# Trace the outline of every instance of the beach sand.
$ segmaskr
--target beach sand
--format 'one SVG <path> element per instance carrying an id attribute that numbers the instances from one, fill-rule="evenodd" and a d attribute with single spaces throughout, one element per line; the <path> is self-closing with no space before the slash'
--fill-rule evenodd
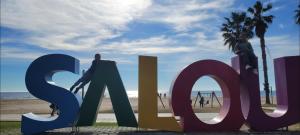
<path id="1" fill-rule="evenodd" d="M 37 99 L 23 99 L 19 100 L 0 100 L 0 114 L 22 114 L 26 113 L 31 112 L 38 114 L 48 114 L 52 111 L 49 107 L 50 104 L 45 101 L 44 101 Z M 205 105 L 205 107 L 200 109 L 200 108 L 198 100 L 194 108 L 195 98 L 193 98 L 192 106 L 193 106 L 195 114 L 196 113 L 207 113 L 211 112 L 214 113 L 218 113 L 220 109 L 220 106 L 216 100 L 214 99 L 213 103 L 213 107 L 212 108 L 211 104 Z M 110 99 L 111 98 L 104 98 L 102 101 L 99 111 L 99 113 L 113 113 L 112 105 Z M 158 100 L 158 112 L 161 113 L 170 113 L 169 104 L 168 98 L 162 98 L 162 100 L 165 106 L 165 109 L 159 99 Z M 138 111 L 138 99 L 136 98 L 129 98 L 130 104 L 135 113 L 136 112 Z M 268 106 L 262 105 L 266 108 L 274 108 L 275 105 L 266 105 Z M 220 97 L 218 98 L 222 106 L 222 98 Z M 265 101 L 264 98 L 262 98 L 262 103 L 263 105 Z M 207 98 L 204 100 L 210 100 L 209 103 L 211 103 L 211 99 Z"/>

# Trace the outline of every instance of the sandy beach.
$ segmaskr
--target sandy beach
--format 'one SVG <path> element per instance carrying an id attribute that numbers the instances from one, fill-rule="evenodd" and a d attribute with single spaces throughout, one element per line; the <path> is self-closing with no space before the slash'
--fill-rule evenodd
<path id="1" fill-rule="evenodd" d="M 19 100 L 0 100 L 0 121 L 15 121 L 17 122 L 21 120 L 21 115 L 27 113 L 32 112 L 39 115 L 43 117 L 50 117 L 51 110 L 49 107 L 50 104 L 44 101 L 36 99 L 21 99 Z M 213 107 L 209 104 L 204 106 L 205 107 L 200 109 L 199 101 L 198 103 L 197 101 L 194 108 L 195 98 L 192 98 L 192 105 L 195 113 L 198 118 L 203 121 L 206 121 L 211 119 L 218 115 L 220 108 L 219 103 L 214 98 Z M 103 122 L 114 123 L 117 121 L 112 109 L 112 105 L 110 99 L 111 98 L 103 98 L 96 121 L 97 122 Z M 162 117 L 169 116 L 173 116 L 169 108 L 168 98 L 162 98 L 163 103 L 166 107 L 164 108 L 158 97 L 158 116 Z M 138 120 L 138 98 L 128 98 L 135 113 L 135 116 Z M 262 98 L 263 109 L 267 112 L 271 112 L 275 105 L 270 105 L 268 106 L 264 105 L 265 100 L 266 99 Z M 222 98 L 218 96 L 218 99 L 222 106 Z M 205 100 L 209 100 L 211 104 L 211 99 L 207 98 Z M 19 132 L 18 130 L 15 132 Z"/>
<path id="2" fill-rule="evenodd" d="M 21 114 L 25 113 L 32 112 L 39 114 L 46 114 L 51 112 L 51 110 L 49 107 L 49 103 L 45 101 L 37 99 L 21 99 L 19 100 L 1 100 L 0 102 L 1 106 L 0 111 L 1 114 Z M 111 113 L 113 112 L 112 108 L 112 104 L 110 100 L 110 98 L 104 98 L 100 106 L 99 113 Z M 159 113 L 170 113 L 169 105 L 168 100 L 167 98 L 162 98 L 163 103 L 165 107 L 165 109 L 159 99 L 158 100 L 158 107 Z M 220 106 L 219 105 L 215 100 L 212 108 L 211 104 L 205 105 L 204 109 L 201 110 L 201 112 L 214 112 L 219 111 Z M 138 111 L 138 98 L 129 98 L 130 103 L 133 110 L 136 112 Z M 196 112 L 200 112 L 199 102 L 197 102 L 195 106 L 195 110 Z M 195 99 L 193 100 L 193 104 L 194 106 Z M 223 101 L 222 100 L 221 97 L 219 100 Z"/>
<path id="3" fill-rule="evenodd" d="M 0 100 L 0 105 L 1 105 L 0 109 L 0 113 L 3 114 L 22 114 L 26 113 L 31 112 L 38 114 L 48 114 L 52 111 L 49 107 L 50 104 L 45 101 L 37 99 L 21 99 L 19 100 Z M 209 104 L 205 105 L 204 108 L 200 109 L 199 102 L 197 101 L 194 108 L 195 98 L 193 98 L 193 102 L 192 104 L 195 113 L 218 113 L 220 108 L 220 106 L 218 102 L 214 99 L 213 104 L 213 108 L 211 105 L 212 101 L 208 98 L 205 99 L 205 101 L 209 100 Z M 102 101 L 99 111 L 99 113 L 113 113 L 112 106 L 110 99 L 111 98 L 104 98 Z M 159 113 L 170 113 L 169 104 L 168 98 L 162 98 L 163 103 L 165 107 L 166 108 L 164 108 L 158 97 L 158 109 Z M 129 98 L 130 103 L 135 113 L 138 112 L 138 98 Z M 222 106 L 222 99 L 223 98 L 219 97 L 218 98 Z M 265 101 L 263 97 L 262 99 L 262 103 L 263 105 Z M 273 108 L 274 105 L 269 106 Z"/>

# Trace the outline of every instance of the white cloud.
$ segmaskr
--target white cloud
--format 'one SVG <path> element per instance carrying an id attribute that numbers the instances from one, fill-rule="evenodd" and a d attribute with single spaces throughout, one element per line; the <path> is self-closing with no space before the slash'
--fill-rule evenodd
<path id="1" fill-rule="evenodd" d="M 44 54 L 38 50 L 32 50 L 24 48 L 24 46 L 20 47 L 16 47 L 9 45 L 3 45 L 1 52 L 1 57 L 8 59 L 14 59 L 29 60 L 31 61 L 39 57 L 48 53 L 62 53 L 73 56 L 80 60 L 81 64 L 89 65 L 93 59 L 90 55 L 97 52 L 103 54 L 104 59 L 115 61 L 119 64 L 132 64 L 136 63 L 135 59 L 128 57 L 124 57 L 131 55 L 155 55 L 180 53 L 189 52 L 193 52 L 198 49 L 194 48 L 196 47 L 182 45 L 174 39 L 163 36 L 152 37 L 143 39 L 131 40 L 130 41 L 126 40 L 111 42 L 107 44 L 104 44 L 98 47 L 92 47 L 93 51 L 89 51 L 89 53 L 83 53 L 79 54 L 75 52 L 57 51 L 44 51 Z M 66 44 L 65 47 L 69 47 Z"/>
<path id="2" fill-rule="evenodd" d="M 135 0 L 114 0 L 116 1 L 106 0 L 97 1 L 89 0 L 66 0 L 62 1 L 56 0 L 47 0 L 43 1 L 37 0 L 3 0 L 1 3 L 1 25 L 7 27 L 15 29 L 21 29 L 31 33 L 22 41 L 29 45 L 33 45 L 50 50 L 84 51 L 105 50 L 111 50 L 119 53 L 128 54 L 157 54 L 166 53 L 189 52 L 191 48 L 184 46 L 173 46 L 174 42 L 169 40 L 177 40 L 172 38 L 166 39 L 157 39 L 150 37 L 138 40 L 131 40 L 115 41 L 103 44 L 102 40 L 111 39 L 120 36 L 128 29 L 127 26 L 132 20 L 151 22 L 158 22 L 172 25 L 175 30 L 180 31 L 184 31 L 193 28 L 200 28 L 209 31 L 217 28 L 208 26 L 203 21 L 210 19 L 215 19 L 218 17 L 217 13 L 225 10 L 233 4 L 234 0 L 194 1 L 196 0 L 182 1 L 177 1 L 173 0 L 167 1 Z M 164 48 L 155 46 L 157 44 L 164 45 Z M 210 39 L 205 39 L 200 42 L 206 42 Z M 213 40 L 212 42 L 206 44 L 215 44 Z"/>
<path id="3" fill-rule="evenodd" d="M 275 6 L 275 8 L 274 6 L 270 12 L 278 11 L 284 9 L 286 7 L 284 6 Z"/>
<path id="4" fill-rule="evenodd" d="M 123 31 L 127 29 L 127 24 L 131 21 L 141 16 L 143 13 L 151 4 L 151 0 L 113 0 L 115 1 L 107 0 L 96 1 L 94 0 L 42 0 L 44 1 L 36 0 L 3 0 L 1 3 L 1 25 L 10 28 L 27 30 L 33 34 L 26 42 L 38 45 L 43 48 L 61 50 L 72 50 L 76 51 L 84 49 L 86 50 L 96 45 L 103 40 L 112 38 L 118 36 Z"/>
<path id="5" fill-rule="evenodd" d="M 25 60 L 32 60 L 36 59 L 41 56 L 44 55 L 46 54 L 44 53 L 36 52 L 32 52 L 32 51 L 27 49 L 23 49 L 11 47 L 7 48 L 9 47 L 2 47 L 1 50 L 1 58 L 9 58 Z"/>
<path id="6" fill-rule="evenodd" d="M 297 44 L 297 42 L 295 38 L 292 38 L 288 35 L 280 35 L 276 36 L 267 36 L 265 37 L 265 41 L 266 45 L 270 46 L 268 47 L 277 46 L 289 46 Z M 253 45 L 260 45 L 260 42 L 259 38 L 254 38 L 250 40 Z"/>
<path id="7" fill-rule="evenodd" d="M 216 14 L 220 11 L 224 11 L 233 5 L 234 0 L 226 0 L 198 1 L 192 0 L 186 1 L 171 0 L 163 2 L 161 1 L 153 3 L 151 7 L 147 11 L 142 19 L 145 21 L 156 22 L 164 23 L 169 24 L 177 31 L 184 31 L 200 26 L 199 24 L 204 24 L 200 22 L 202 22 L 211 19 L 215 19 L 219 16 Z"/>
<path id="8" fill-rule="evenodd" d="M 202 51 L 212 52 L 219 53 L 224 53 L 225 51 L 229 51 L 228 46 L 225 46 L 223 45 L 224 43 L 222 35 L 222 33 L 218 31 L 219 32 L 214 32 L 216 33 L 208 37 L 205 33 L 199 32 L 198 32 L 195 34 L 196 38 L 196 42 L 197 46 L 201 52 Z"/>
<path id="9" fill-rule="evenodd" d="M 2 45 L 3 44 L 15 41 L 15 40 L 10 38 L 6 38 L 1 36 L 0 44 Z"/>
<path id="10" fill-rule="evenodd" d="M 300 48 L 298 39 L 289 35 L 279 35 L 277 36 L 266 36 L 265 38 L 266 50 L 269 57 L 270 55 L 272 59 L 285 56 L 298 55 L 300 55 Z M 251 40 L 250 41 L 256 51 L 260 51 L 260 43 L 259 38 L 255 38 Z M 261 57 L 259 53 L 258 52 L 258 57 Z"/>
<path id="11" fill-rule="evenodd" d="M 107 51 L 120 53 L 125 54 L 138 54 L 142 55 L 147 54 L 166 54 L 184 52 L 190 52 L 194 50 L 193 48 L 182 45 L 178 45 L 178 43 L 173 39 L 167 38 L 164 36 L 160 36 L 156 37 L 152 37 L 144 39 L 140 39 L 131 41 L 127 41 L 113 42 L 109 44 L 105 45 L 103 45 L 98 49 Z"/>
<path id="12" fill-rule="evenodd" d="M 208 59 L 212 59 L 217 60 L 224 62 L 229 65 L 232 57 L 236 55 L 229 51 L 227 46 L 222 45 L 224 42 L 220 32 L 217 32 L 216 34 L 209 36 L 206 33 L 198 32 L 189 36 L 196 39 L 190 43 L 194 44 L 192 51 L 181 56 L 173 63 L 172 67 L 175 67 L 174 71 L 178 71 L 180 69 L 184 68 L 184 66 L 188 65 L 198 60 Z M 273 71 L 273 59 L 286 56 L 291 56 L 300 55 L 300 49 L 299 42 L 297 38 L 286 35 L 279 35 L 275 36 L 266 36 L 265 38 L 267 55 L 267 59 L 270 70 L 269 72 Z M 261 64 L 261 54 L 260 43 L 258 38 L 254 38 L 250 41 L 255 51 L 255 52 L 259 59 L 259 64 Z M 262 66 L 260 66 L 260 71 L 262 71 Z M 186 36 L 188 35 L 183 35 Z"/>
<path id="13" fill-rule="evenodd" d="M 134 62 L 128 59 L 121 58 L 111 57 L 108 56 L 104 59 L 102 60 L 107 60 L 108 58 L 108 60 L 117 62 L 119 64 L 133 64 Z M 75 57 L 80 60 L 80 64 L 86 65 L 90 65 L 92 63 L 93 59 L 91 56 L 90 58 L 84 57 L 77 57 L 79 58 Z"/>
<path id="14" fill-rule="evenodd" d="M 32 61 L 44 55 L 48 54 L 48 53 L 36 51 L 34 51 L 27 49 L 19 47 L 15 47 L 3 46 L 1 49 L 1 58 L 10 59 L 27 60 Z M 115 61 L 119 64 L 134 64 L 132 63 L 134 62 L 129 59 L 121 58 L 108 55 L 106 57 L 106 54 L 104 60 L 108 59 L 109 60 Z M 80 64 L 86 65 L 90 65 L 93 60 L 93 57 L 85 56 L 75 56 L 71 53 L 66 54 L 72 56 L 80 60 Z"/>
<path id="15" fill-rule="evenodd" d="M 285 25 L 283 24 L 279 24 L 279 28 L 282 29 L 286 28 L 285 27 Z"/>

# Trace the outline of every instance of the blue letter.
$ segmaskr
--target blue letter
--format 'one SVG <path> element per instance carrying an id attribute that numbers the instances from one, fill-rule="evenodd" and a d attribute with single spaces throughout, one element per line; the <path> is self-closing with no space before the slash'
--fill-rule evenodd
<path id="1" fill-rule="evenodd" d="M 25 80 L 26 82 L 26 86 L 29 92 L 34 96 L 38 98 L 49 102 L 54 104 L 58 106 L 60 113 L 57 118 L 53 117 L 49 118 L 44 117 L 40 117 L 31 113 L 23 114 L 22 119 L 21 132 L 24 134 L 33 134 L 42 132 L 53 129 L 67 127 L 72 126 L 73 122 L 74 122 L 80 107 L 79 102 L 73 94 L 67 90 L 63 88 L 56 86 L 52 81 L 52 77 L 54 73 L 61 71 L 69 71 L 78 74 L 79 68 L 79 60 L 73 57 L 67 55 L 59 54 L 49 54 L 51 55 L 46 55 L 39 58 L 32 62 L 27 71 Z"/>

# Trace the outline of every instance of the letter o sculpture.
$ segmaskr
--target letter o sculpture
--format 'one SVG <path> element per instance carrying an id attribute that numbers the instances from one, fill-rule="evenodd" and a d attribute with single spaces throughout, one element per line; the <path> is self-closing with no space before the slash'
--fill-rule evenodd
<path id="1" fill-rule="evenodd" d="M 235 131 L 240 129 L 243 124 L 245 120 L 242 113 L 241 109 L 240 94 L 240 81 L 238 73 L 232 68 L 224 63 L 218 61 L 212 60 L 201 60 L 193 63 L 185 68 L 176 78 L 171 86 L 171 98 L 170 102 L 173 112 L 175 116 L 180 116 L 180 122 L 182 127 L 185 132 L 204 131 Z M 190 97 L 193 86 L 198 79 L 204 76 L 208 76 L 213 78 L 220 85 L 223 95 L 223 105 L 221 108 L 220 112 L 217 116 L 206 123 L 198 119 L 193 111 Z"/>

